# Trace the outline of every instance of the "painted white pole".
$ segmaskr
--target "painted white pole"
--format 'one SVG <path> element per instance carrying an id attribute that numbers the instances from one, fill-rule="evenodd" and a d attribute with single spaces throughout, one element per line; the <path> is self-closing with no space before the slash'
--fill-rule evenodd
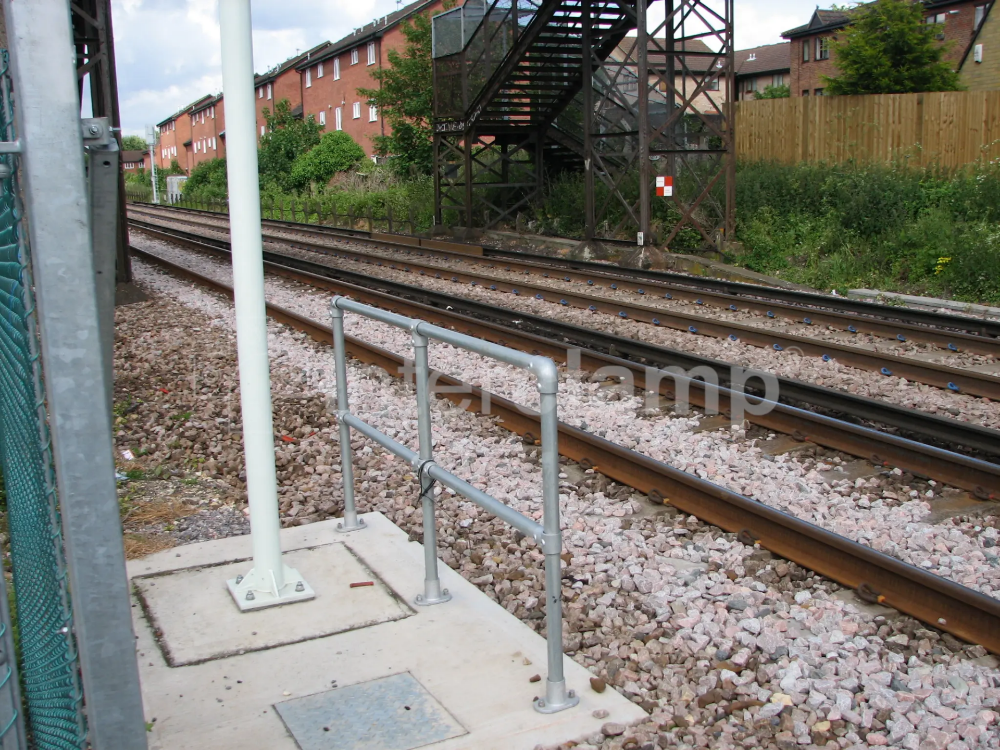
<path id="1" fill-rule="evenodd" d="M 281 555 L 276 477 L 263 270 L 250 5 L 250 0 L 219 0 L 224 101 L 226 112 L 226 137 L 230 225 L 240 387 L 247 486 L 249 500 L 254 569 L 226 583 L 242 611 L 313 597 L 313 591 L 295 571 L 283 565 Z"/>

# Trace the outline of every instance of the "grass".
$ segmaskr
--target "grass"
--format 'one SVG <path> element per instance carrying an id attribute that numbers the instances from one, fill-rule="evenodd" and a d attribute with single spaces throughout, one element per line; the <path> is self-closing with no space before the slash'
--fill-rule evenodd
<path id="1" fill-rule="evenodd" d="M 985 163 L 948 173 L 934 168 L 918 169 L 887 165 L 785 165 L 758 163 L 740 165 L 737 181 L 737 239 L 744 243 L 745 253 L 730 260 L 749 269 L 821 289 L 876 288 L 881 290 L 949 297 L 970 302 L 1000 304 L 1000 163 Z"/>

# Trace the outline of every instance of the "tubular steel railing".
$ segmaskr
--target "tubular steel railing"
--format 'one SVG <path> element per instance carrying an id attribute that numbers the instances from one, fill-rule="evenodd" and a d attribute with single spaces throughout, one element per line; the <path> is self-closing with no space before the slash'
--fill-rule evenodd
<path id="1" fill-rule="evenodd" d="M 561 587 L 561 560 L 562 544 L 558 487 L 559 466 L 557 401 L 558 375 L 554 361 L 543 356 L 531 355 L 337 296 L 331 302 L 332 324 L 335 353 L 337 404 L 345 507 L 344 520 L 339 529 L 345 532 L 365 528 L 356 511 L 351 446 L 351 429 L 355 430 L 408 463 L 418 475 L 423 515 L 423 538 L 425 561 L 425 591 L 416 597 L 415 604 L 426 606 L 447 602 L 451 597 L 447 590 L 441 588 L 437 565 L 437 551 L 433 488 L 437 482 L 478 505 L 539 543 L 544 553 L 548 659 L 548 672 L 545 697 L 534 700 L 535 709 L 543 713 L 554 713 L 577 705 L 579 699 L 573 690 L 567 691 L 563 667 Z M 427 349 L 429 338 L 527 370 L 537 379 L 540 398 L 543 517 L 541 525 L 444 469 L 433 458 L 430 401 L 430 372 Z M 418 419 L 418 451 L 414 451 L 363 421 L 349 410 L 347 382 L 347 356 L 343 322 L 344 311 L 352 312 L 411 332 L 414 349 L 414 364 Z"/>

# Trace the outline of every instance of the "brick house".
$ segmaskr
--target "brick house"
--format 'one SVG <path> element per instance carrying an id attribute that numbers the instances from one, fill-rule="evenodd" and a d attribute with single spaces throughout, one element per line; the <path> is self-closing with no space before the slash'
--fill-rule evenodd
<path id="1" fill-rule="evenodd" d="M 148 170 L 150 166 L 150 155 L 148 150 L 123 150 L 120 154 L 121 163 L 123 171 L 128 172 L 137 172 L 141 170 Z"/>
<path id="2" fill-rule="evenodd" d="M 187 144 L 191 143 L 191 121 L 188 115 L 192 108 L 212 97 L 204 97 L 190 104 L 157 124 L 159 135 L 159 143 L 157 147 L 157 165 L 164 169 L 168 168 L 175 159 L 181 167 L 190 172 L 191 167 Z"/>
<path id="3" fill-rule="evenodd" d="M 225 157 L 225 128 L 223 95 L 205 97 L 192 107 L 188 116 L 191 124 L 191 139 L 183 145 L 190 145 L 189 171 L 205 161 Z"/>
<path id="4" fill-rule="evenodd" d="M 735 51 L 736 99 L 754 99 L 756 91 L 762 91 L 769 86 L 790 85 L 790 58 L 791 42 L 786 42 Z"/>
<path id="5" fill-rule="evenodd" d="M 983 9 L 981 17 L 977 19 L 975 32 L 959 65 L 959 72 L 962 83 L 970 90 L 995 90 L 1000 88 L 1000 13 L 991 5 Z"/>
<path id="6" fill-rule="evenodd" d="M 727 84 L 722 76 L 713 77 L 702 92 L 693 96 L 713 62 L 712 51 L 702 40 L 689 40 L 684 50 L 697 54 L 683 56 L 683 65 L 691 74 L 685 75 L 679 60 L 675 72 L 675 85 L 678 91 L 677 103 L 681 104 L 681 96 L 692 97 L 692 104 L 699 112 L 716 114 L 728 97 Z M 660 51 L 666 45 L 663 38 L 654 41 L 651 37 L 647 43 L 647 58 L 651 67 L 662 69 L 665 65 L 665 55 Z M 623 73 L 620 85 L 628 95 L 638 96 L 638 73 L 635 64 L 631 62 Z M 608 59 L 620 62 L 628 59 L 636 42 L 636 36 L 627 36 L 610 54 Z M 665 107 L 666 86 L 655 73 L 651 73 L 649 79 L 651 84 L 656 83 L 661 96 L 657 97 L 651 95 L 650 102 L 654 109 Z"/>
<path id="7" fill-rule="evenodd" d="M 312 115 L 327 131 L 344 130 L 371 156 L 374 150 L 373 136 L 390 134 L 390 129 L 383 121 L 376 107 L 370 106 L 357 92 L 357 88 L 375 88 L 372 71 L 388 67 L 388 50 L 402 48 L 406 42 L 399 25 L 419 13 L 436 11 L 442 8 L 442 0 L 418 0 L 359 29 L 297 64 L 296 68 L 301 75 L 303 116 Z"/>
<path id="8" fill-rule="evenodd" d="M 255 76 L 256 104 L 258 139 L 265 134 L 266 124 L 263 114 L 264 108 L 273 111 L 276 102 L 286 99 L 290 103 L 293 115 L 301 117 L 303 112 L 302 93 L 303 74 L 296 67 L 301 63 L 307 62 L 330 46 L 330 42 L 324 42 L 307 51 L 290 58 L 266 73 Z"/>
<path id="9" fill-rule="evenodd" d="M 808 23 L 781 34 L 791 42 L 791 63 L 790 84 L 792 96 L 822 95 L 825 85 L 822 76 L 834 77 L 838 72 L 832 57 L 831 39 L 835 38 L 838 31 L 850 23 L 852 11 L 817 9 Z M 990 3 L 985 0 L 923 0 L 925 22 L 937 26 L 937 38 L 950 47 L 943 58 L 958 68 L 979 25 L 983 19 Z"/>

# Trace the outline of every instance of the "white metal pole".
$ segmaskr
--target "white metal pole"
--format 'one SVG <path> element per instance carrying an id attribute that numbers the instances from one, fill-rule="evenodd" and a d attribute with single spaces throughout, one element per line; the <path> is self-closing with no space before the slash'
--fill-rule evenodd
<path id="1" fill-rule="evenodd" d="M 219 0 L 223 81 L 226 117 L 230 225 L 240 387 L 247 486 L 249 500 L 254 567 L 247 574 L 227 582 L 240 609 L 252 609 L 313 597 L 313 593 L 296 571 L 284 566 L 281 557 L 273 427 L 264 289 L 253 69 L 250 0 Z"/>
<path id="2" fill-rule="evenodd" d="M 156 136 L 157 132 L 155 126 L 147 125 L 146 130 L 146 142 L 149 147 L 149 151 L 151 162 L 151 176 L 153 203 L 158 205 L 158 192 L 156 176 L 155 159 L 155 151 L 157 140 Z"/>
<path id="3" fill-rule="evenodd" d="M 151 174 L 153 198 L 153 203 L 158 205 L 158 194 L 155 161 L 155 150 L 156 146 L 155 143 L 150 146 L 151 168 Z"/>

